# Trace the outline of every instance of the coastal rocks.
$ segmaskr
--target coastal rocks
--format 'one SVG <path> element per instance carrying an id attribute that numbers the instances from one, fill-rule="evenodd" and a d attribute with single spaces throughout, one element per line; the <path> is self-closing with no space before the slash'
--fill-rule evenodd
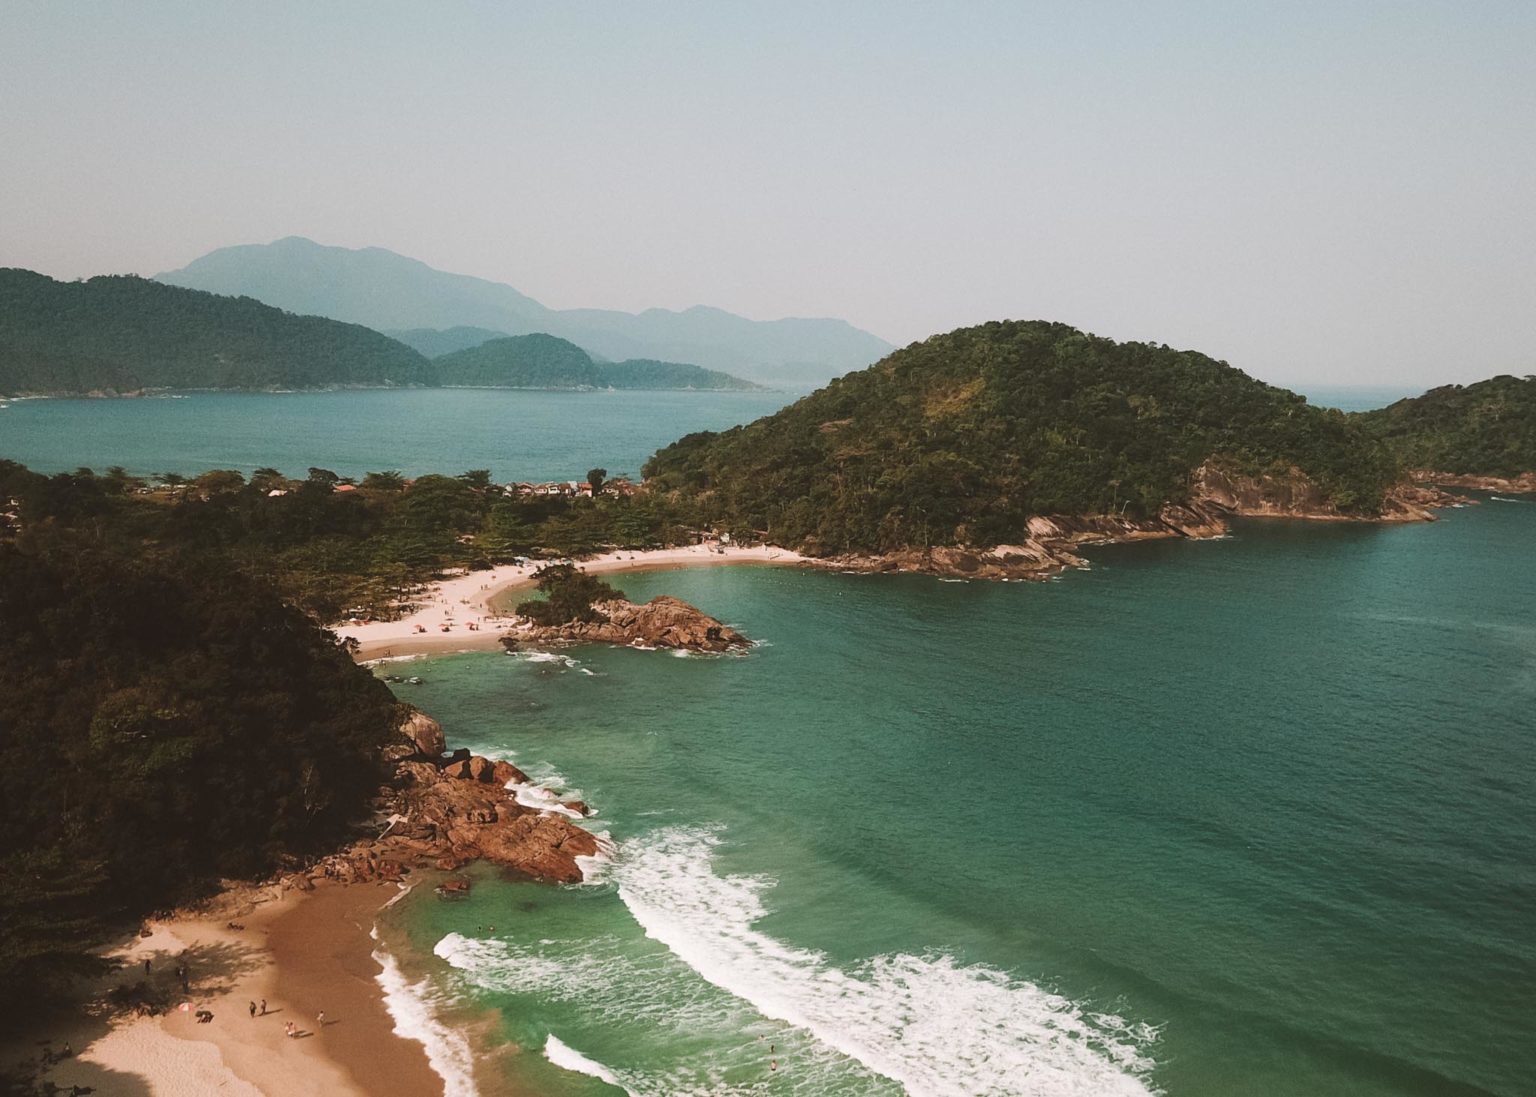
<path id="1" fill-rule="evenodd" d="M 1461 501 L 1456 497 L 1436 489 L 1405 483 L 1395 485 L 1385 492 L 1379 511 L 1374 516 L 1342 512 L 1318 485 L 1294 466 L 1283 474 L 1256 476 L 1238 474 L 1208 462 L 1194 472 L 1193 492 L 1200 501 L 1232 514 L 1254 517 L 1285 517 L 1315 520 L 1404 522 L 1436 520 L 1433 509 Z"/>
<path id="2" fill-rule="evenodd" d="M 522 643 L 549 644 L 601 643 L 720 653 L 751 646 L 746 637 L 684 601 L 668 596 L 659 596 L 643 604 L 616 599 L 595 603 L 593 608 L 602 615 L 602 620 L 546 626 L 525 622 L 512 629 L 502 641 L 510 648 Z"/>
<path id="3" fill-rule="evenodd" d="M 441 756 L 446 750 L 446 742 L 442 726 L 435 720 L 419 710 L 406 706 L 407 712 L 399 727 L 400 734 L 414 746 L 421 755 L 434 758 Z"/>
<path id="4" fill-rule="evenodd" d="M 410 710 L 400 728 L 418 752 L 393 762 L 393 779 L 374 801 L 377 833 L 322 861 L 307 873 L 288 877 L 287 884 L 306 890 L 322 879 L 356 882 L 399 879 L 414 867 L 451 871 L 481 859 L 523 876 L 565 884 L 580 882 L 584 877 L 577 859 L 599 853 L 598 840 L 565 815 L 519 804 L 508 784 L 529 784 L 528 776 L 514 765 L 457 750 L 448 760 L 440 758 L 446 747 L 440 724 L 416 710 Z M 586 805 L 573 801 L 570 809 L 585 814 Z"/>
<path id="5" fill-rule="evenodd" d="M 1505 477 L 1438 472 L 1431 470 L 1415 470 L 1409 473 L 1410 478 L 1416 482 L 1463 488 L 1515 494 L 1536 493 L 1536 471 L 1526 472 L 1514 477 Z"/>
<path id="6" fill-rule="evenodd" d="M 1227 531 L 1222 513 L 1214 507 L 1193 504 L 1166 506 L 1155 518 L 1135 519 L 1111 515 L 1081 516 L 1038 516 L 1030 518 L 1020 541 L 984 549 L 956 546 L 904 550 L 876 556 L 840 556 L 824 560 L 822 565 L 840 570 L 867 572 L 911 572 L 949 577 L 995 580 L 1045 580 L 1067 568 L 1088 566 L 1077 550 L 1082 546 L 1158 539 L 1219 537 Z"/>

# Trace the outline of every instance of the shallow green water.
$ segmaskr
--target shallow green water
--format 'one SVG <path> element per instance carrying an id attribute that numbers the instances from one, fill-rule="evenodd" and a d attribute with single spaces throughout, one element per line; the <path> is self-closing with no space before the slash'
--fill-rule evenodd
<path id="1" fill-rule="evenodd" d="M 547 1093 L 1096 1094 L 1163 1092 L 1180 1097 L 1529 1093 L 1536 1059 L 1536 507 L 1530 500 L 1451 511 L 1442 522 L 1398 528 L 1250 522 L 1230 540 L 1097 550 L 1092 569 L 1045 585 L 994 585 L 742 568 L 624 577 L 630 596 L 676 593 L 764 641 L 745 658 L 705 658 L 581 648 L 562 661 L 474 654 L 419 664 L 425 685 L 400 688 L 446 724 L 452 742 L 510 754 L 537 776 L 564 775 L 595 807 L 618 852 L 595 884 L 562 890 L 486 879 L 462 905 L 414 895 L 398 909 L 416 954 L 401 961 L 459 1003 L 500 1007 L 480 1093 L 511 1077 Z"/>
<path id="2" fill-rule="evenodd" d="M 356 477 L 373 470 L 396 469 L 410 476 L 488 468 L 500 479 L 565 479 L 581 477 L 595 465 L 637 478 L 642 463 L 657 449 L 692 431 L 725 429 L 775 411 L 794 397 L 770 392 L 556 392 L 501 390 L 434 389 L 284 393 L 191 393 L 140 399 L 60 399 L 15 401 L 0 409 L 0 455 L 45 472 L 69 471 L 83 465 L 99 472 L 117 464 L 142 477 L 169 470 L 189 475 L 215 468 L 234 468 L 246 473 L 267 465 L 300 477 L 313 465 Z"/>

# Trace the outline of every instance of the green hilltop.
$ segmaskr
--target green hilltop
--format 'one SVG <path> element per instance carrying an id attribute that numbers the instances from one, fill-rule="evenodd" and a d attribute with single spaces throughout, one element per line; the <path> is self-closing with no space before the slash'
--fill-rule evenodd
<path id="1" fill-rule="evenodd" d="M 30 271 L 0 268 L 0 393 L 129 392 L 147 388 L 300 388 L 342 385 L 415 385 L 431 383 L 432 367 L 421 354 L 369 328 L 313 316 L 297 316 L 248 298 L 223 297 L 131 276 L 101 276 L 78 282 L 61 282 Z"/>
<path id="2" fill-rule="evenodd" d="M 760 387 L 722 372 L 693 365 L 639 359 L 616 363 L 596 362 L 586 351 L 566 340 L 542 333 L 490 339 L 474 347 L 446 354 L 433 360 L 439 383 L 444 385 L 552 389 L 579 388 L 748 390 Z"/>
<path id="3" fill-rule="evenodd" d="M 1409 468 L 1456 474 L 1513 477 L 1536 471 L 1536 376 L 1518 377 L 1503 375 L 1469 385 L 1450 385 L 1436 388 L 1418 397 L 1401 400 L 1385 408 L 1359 414 L 1360 421 L 1391 448 Z"/>
<path id="4" fill-rule="evenodd" d="M 1058 323 L 1009 321 L 958 330 L 904 348 L 766 418 L 725 432 L 693 434 L 657 453 L 644 469 L 656 489 L 693 505 L 708 519 L 815 552 L 884 552 L 917 546 L 996 545 L 1021 536 L 1030 516 L 1096 514 L 1147 516 L 1191 498 L 1195 471 L 1211 461 L 1231 472 L 1258 477 L 1300 471 L 1332 506 L 1345 514 L 1373 515 L 1400 474 L 1398 460 L 1353 417 L 1312 406 L 1302 396 L 1268 385 L 1206 355 L 1142 343 L 1116 343 Z"/>

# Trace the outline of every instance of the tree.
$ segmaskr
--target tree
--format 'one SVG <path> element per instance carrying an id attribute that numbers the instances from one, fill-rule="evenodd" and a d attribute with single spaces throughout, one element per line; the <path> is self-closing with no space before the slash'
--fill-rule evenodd
<path id="1" fill-rule="evenodd" d="M 362 489 L 381 491 L 394 492 L 404 491 L 405 486 L 404 477 L 398 470 L 366 472 L 361 484 Z"/>
<path id="2" fill-rule="evenodd" d="M 457 478 L 475 490 L 484 493 L 491 491 L 493 484 L 490 471 L 486 469 L 473 469 L 463 473 Z"/>
<path id="3" fill-rule="evenodd" d="M 542 625 L 555 625 L 576 622 L 604 621 L 604 615 L 594 607 L 594 603 L 623 597 L 623 593 L 605 582 L 569 564 L 551 564 L 540 568 L 534 575 L 538 588 L 545 596 L 545 600 L 527 600 L 517 605 L 516 612 Z"/>
<path id="4" fill-rule="evenodd" d="M 607 477 L 607 470 L 604 468 L 593 468 L 588 471 L 587 476 L 587 481 L 590 485 L 594 497 L 600 494 Z"/>
<path id="5" fill-rule="evenodd" d="M 307 477 L 310 482 L 334 488 L 341 480 L 340 476 L 335 472 L 324 468 L 309 467 Z"/>

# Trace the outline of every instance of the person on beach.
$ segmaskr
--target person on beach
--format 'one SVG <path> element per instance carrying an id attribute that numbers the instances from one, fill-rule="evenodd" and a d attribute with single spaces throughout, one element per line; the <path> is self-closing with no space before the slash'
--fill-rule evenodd
<path id="1" fill-rule="evenodd" d="M 144 961 L 144 966 L 145 974 L 149 975 L 151 971 L 151 959 L 146 957 Z"/>
<path id="2" fill-rule="evenodd" d="M 264 1016 L 268 1013 L 267 1005 L 267 1001 L 264 999 L 260 999 L 260 1015 Z"/>
<path id="3" fill-rule="evenodd" d="M 295 1024 L 293 1021 L 285 1022 L 285 1036 L 292 1038 L 296 1036 L 297 1032 Z"/>
<path id="4" fill-rule="evenodd" d="M 322 1028 L 326 1025 L 325 1013 L 322 1009 L 317 1016 L 317 1026 Z"/>
<path id="5" fill-rule="evenodd" d="M 257 1014 L 257 1004 L 252 1000 L 249 1004 L 249 1014 L 251 1018 L 255 1018 Z"/>

